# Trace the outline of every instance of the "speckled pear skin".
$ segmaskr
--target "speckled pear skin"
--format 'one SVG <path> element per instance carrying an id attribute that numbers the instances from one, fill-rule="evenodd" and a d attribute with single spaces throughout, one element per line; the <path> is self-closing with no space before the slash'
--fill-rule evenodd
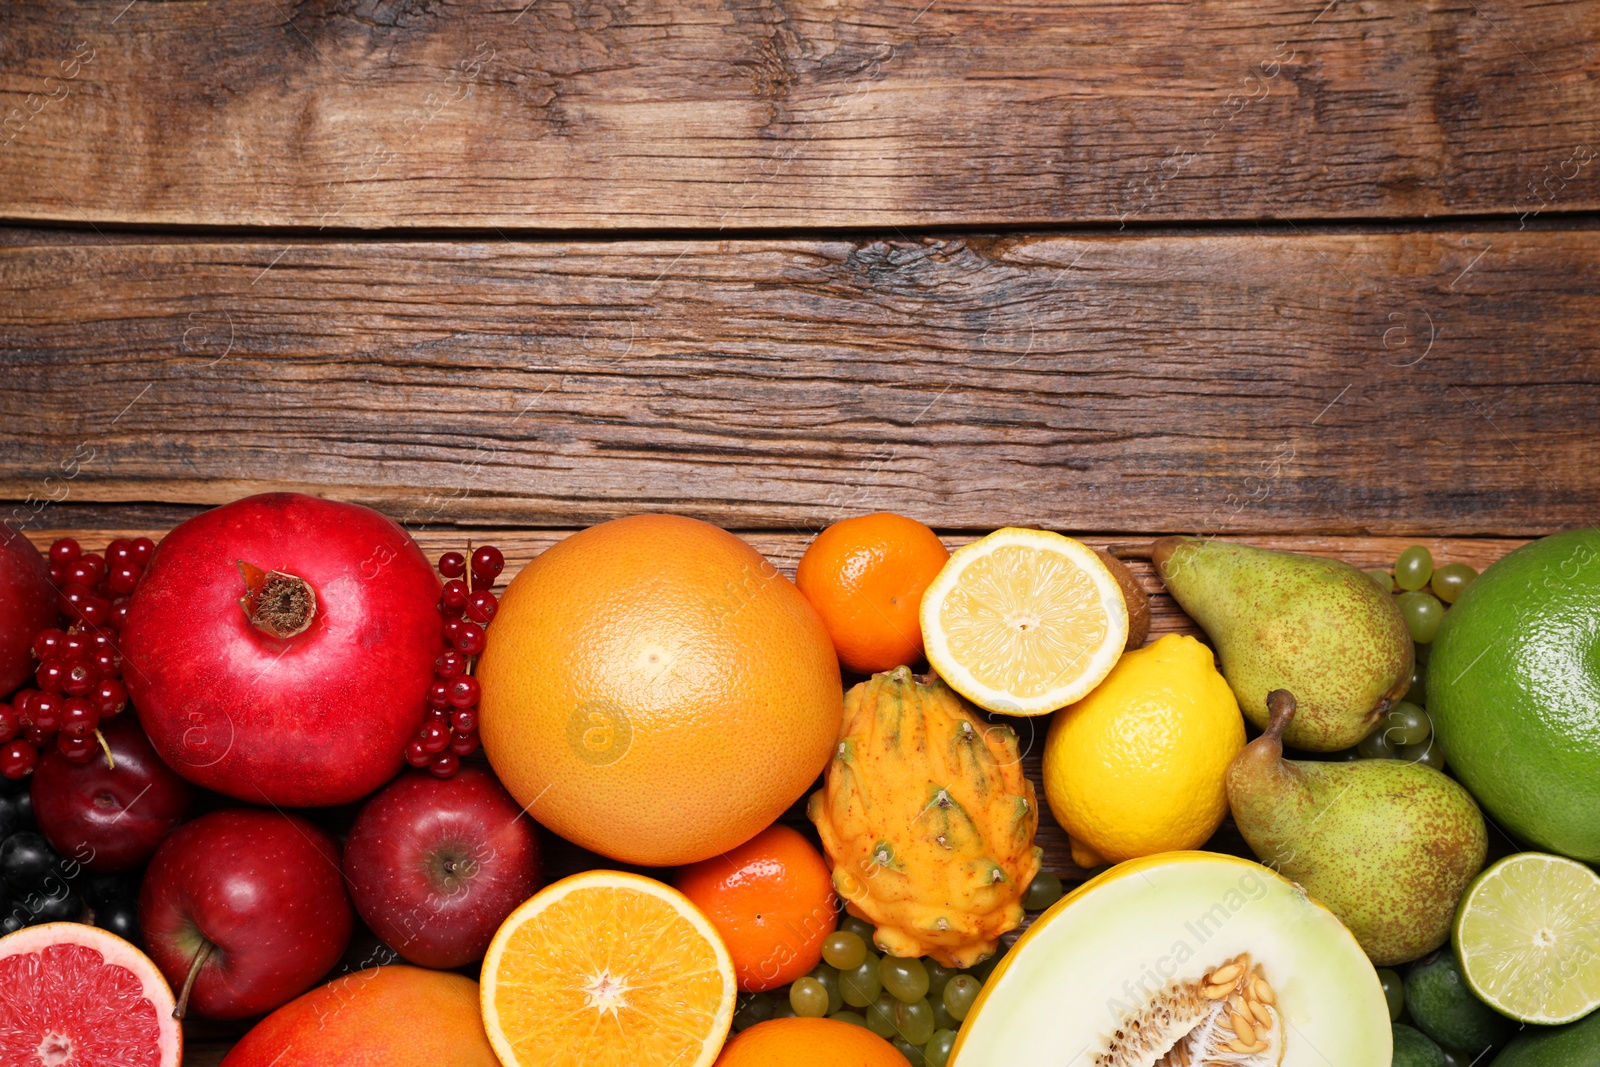
<path id="1" fill-rule="evenodd" d="M 1335 751 L 1355 746 L 1408 690 L 1414 663 L 1414 646 L 1396 600 L 1359 569 L 1337 560 L 1188 537 L 1169 537 L 1156 540 L 1151 557 L 1168 591 L 1207 634 L 1219 656 L 1221 667 L 1247 719 L 1263 730 L 1270 721 L 1264 695 L 1281 687 L 1296 694 L 1300 710 L 1284 739 L 1289 746 L 1306 751 Z"/>
<path id="2" fill-rule="evenodd" d="M 1389 966 L 1416 959 L 1446 943 L 1460 897 L 1486 860 L 1487 834 L 1483 817 L 1471 795 L 1450 777 L 1419 763 L 1382 759 L 1341 762 L 1305 762 L 1284 760 L 1281 737 L 1295 714 L 1295 698 L 1280 689 L 1268 698 L 1274 714 L 1266 733 L 1246 746 L 1228 769 L 1227 790 L 1236 826 L 1259 859 L 1325 905 L 1348 927 L 1376 966 Z"/>

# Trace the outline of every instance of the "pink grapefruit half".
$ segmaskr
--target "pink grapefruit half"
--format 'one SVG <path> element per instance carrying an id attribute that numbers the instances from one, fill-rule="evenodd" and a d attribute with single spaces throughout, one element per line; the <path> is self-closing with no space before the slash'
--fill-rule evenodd
<path id="1" fill-rule="evenodd" d="M 179 1067 L 183 1043 L 171 989 L 153 962 L 132 944 L 104 930 L 76 923 L 59 922 L 24 928 L 0 939 L 0 1064 L 17 1067 Z"/>

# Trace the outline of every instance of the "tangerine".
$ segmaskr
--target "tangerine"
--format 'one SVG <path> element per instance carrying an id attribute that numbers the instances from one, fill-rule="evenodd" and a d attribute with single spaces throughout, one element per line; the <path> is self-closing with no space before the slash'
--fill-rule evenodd
<path id="1" fill-rule="evenodd" d="M 820 962 L 823 942 L 837 925 L 837 907 L 828 866 L 817 850 L 797 830 L 779 823 L 727 853 L 680 869 L 675 886 L 705 913 L 721 935 L 731 954 L 740 990 L 754 992 L 772 990 L 810 972 Z"/>
<path id="2" fill-rule="evenodd" d="M 842 664 L 853 672 L 870 674 L 920 662 L 924 653 L 919 613 L 923 594 L 949 558 L 949 552 L 930 528 L 914 519 L 891 513 L 877 513 L 843 520 L 824 529 L 807 548 L 797 568 L 796 585 L 821 615 Z"/>
<path id="3" fill-rule="evenodd" d="M 725 1045 L 714 1067 L 815 1067 L 824 1063 L 830 1067 L 909 1067 L 906 1058 L 890 1043 L 864 1027 L 833 1019 L 793 1017 L 769 1020 L 750 1026 Z"/>
<path id="4" fill-rule="evenodd" d="M 805 793 L 830 760 L 842 718 L 842 688 L 837 660 L 822 621 L 800 592 L 750 545 L 716 526 L 677 515 L 641 515 L 607 522 L 571 535 L 536 558 L 513 579 L 502 598 L 476 672 L 481 686 L 480 737 L 493 768 L 512 795 L 539 822 L 586 849 L 644 866 L 678 866 L 722 854 L 755 836 Z"/>

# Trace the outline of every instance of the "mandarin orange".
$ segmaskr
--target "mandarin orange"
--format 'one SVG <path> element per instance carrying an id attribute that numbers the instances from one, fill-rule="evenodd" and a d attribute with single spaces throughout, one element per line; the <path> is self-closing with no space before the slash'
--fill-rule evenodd
<path id="1" fill-rule="evenodd" d="M 908 1061 L 893 1045 L 864 1027 L 832 1019 L 795 1017 L 769 1020 L 749 1027 L 725 1045 L 714 1067 L 874 1067 L 908 1067 Z"/>
<path id="2" fill-rule="evenodd" d="M 675 867 L 734 849 L 769 825 L 813 783 L 831 758 L 842 716 L 842 689 L 837 660 L 822 621 L 800 592 L 751 546 L 724 530 L 684 516 L 640 515 L 604 523 L 572 535 L 535 559 L 512 580 L 502 599 L 476 672 L 481 686 L 480 733 L 485 753 L 507 789 L 541 823 L 582 846 L 624 862 Z"/>
<path id="3" fill-rule="evenodd" d="M 763 991 L 774 989 L 810 972 L 821 961 L 822 943 L 837 925 L 837 903 L 833 893 L 829 868 L 819 852 L 795 829 L 780 824 L 772 826 L 744 844 L 724 854 L 680 869 L 675 886 L 706 914 L 731 952 L 740 990 Z"/>
<path id="4" fill-rule="evenodd" d="M 796 585 L 821 615 L 842 664 L 853 672 L 869 674 L 919 662 L 924 656 L 919 610 L 923 593 L 950 556 L 935 532 L 920 522 L 894 513 L 878 513 L 843 520 L 824 529 L 806 550 L 797 568 Z"/>

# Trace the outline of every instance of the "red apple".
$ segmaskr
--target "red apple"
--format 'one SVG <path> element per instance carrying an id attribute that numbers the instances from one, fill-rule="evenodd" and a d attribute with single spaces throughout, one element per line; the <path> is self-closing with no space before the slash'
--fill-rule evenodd
<path id="1" fill-rule="evenodd" d="M 138 919 L 150 956 L 175 990 L 183 989 L 192 969 L 196 972 L 186 1000 L 188 1011 L 213 1019 L 241 1018 L 273 1010 L 307 990 L 338 962 L 352 936 L 354 919 L 341 874 L 338 844 L 304 818 L 258 809 L 231 809 L 209 813 L 177 828 L 159 846 L 146 873 L 140 892 Z"/>
<path id="2" fill-rule="evenodd" d="M 57 623 L 57 593 L 49 580 L 48 565 L 36 547 L 21 533 L 7 524 L 0 523 L 0 698 L 14 692 L 33 674 L 36 665 L 30 650 L 37 633 Z"/>
<path id="3" fill-rule="evenodd" d="M 420 731 L 435 661 L 443 647 L 439 578 L 410 535 L 395 522 L 364 506 L 275 492 L 239 500 L 183 522 L 163 539 L 132 596 L 121 633 L 125 684 L 154 748 L 167 763 L 192 782 L 248 802 L 290 807 L 351 803 L 379 788 L 401 768 L 404 745 Z"/>
<path id="4" fill-rule="evenodd" d="M 48 747 L 32 777 L 31 794 L 35 819 L 40 830 L 60 853 L 92 871 L 126 871 L 146 863 L 166 836 L 189 815 L 193 788 L 160 760 L 133 715 L 124 714 L 101 722 L 100 729 L 115 765 L 109 767 L 103 753 L 97 752 L 86 762 L 69 761 L 54 744 Z"/>
<path id="5" fill-rule="evenodd" d="M 465 766 L 455 777 L 442 780 L 420 771 L 403 775 L 366 803 L 357 817 L 345 845 L 345 873 L 356 908 L 368 927 L 406 960 L 430 968 L 451 969 L 481 958 L 496 930 L 511 911 L 533 894 L 538 882 L 538 847 L 534 824 L 487 769 Z"/>

